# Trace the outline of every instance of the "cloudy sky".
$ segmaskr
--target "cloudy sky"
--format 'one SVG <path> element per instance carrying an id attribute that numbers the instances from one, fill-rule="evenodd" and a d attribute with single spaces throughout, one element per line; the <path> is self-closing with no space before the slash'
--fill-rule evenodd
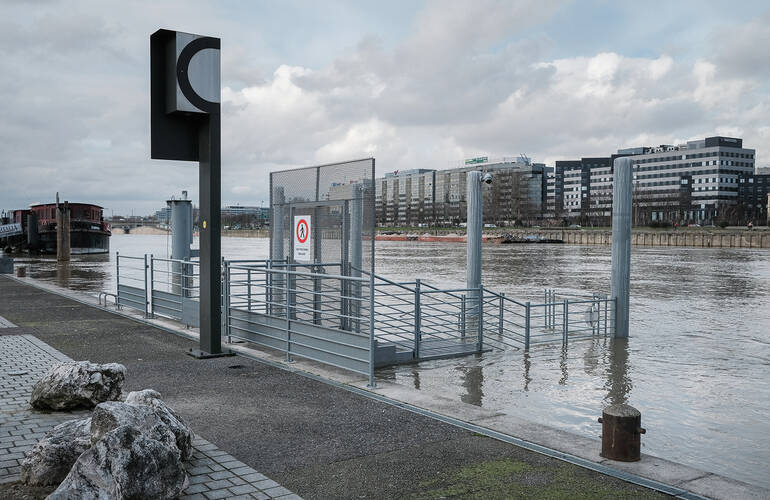
<path id="1" fill-rule="evenodd" d="M 529 156 L 540 162 L 612 153 L 619 147 L 676 143 L 715 134 L 744 137 L 744 146 L 757 149 L 757 165 L 770 166 L 770 5 L 765 1 L 560 1 L 556 0 L 392 1 L 226 1 L 158 0 L 112 1 L 0 0 L 0 208 L 9 209 L 52 200 L 57 190 L 68 200 L 99 203 L 115 214 L 147 214 L 163 206 L 165 198 L 186 188 L 197 200 L 197 164 L 149 160 L 149 35 L 160 27 L 216 36 L 222 38 L 223 156 L 222 201 L 226 204 L 259 205 L 267 202 L 268 171 L 368 156 L 376 156 L 378 173 L 416 167 L 447 168 L 459 159 L 477 156 Z"/>

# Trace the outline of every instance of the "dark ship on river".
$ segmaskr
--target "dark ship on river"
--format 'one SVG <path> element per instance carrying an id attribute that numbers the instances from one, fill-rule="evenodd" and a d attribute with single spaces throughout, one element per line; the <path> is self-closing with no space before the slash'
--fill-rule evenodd
<path id="1" fill-rule="evenodd" d="M 0 239 L 0 244 L 7 252 L 16 253 L 24 252 L 46 254 L 57 254 L 57 203 L 31 205 L 28 209 L 14 210 L 4 223 L 21 225 L 22 234 Z M 109 253 L 109 239 L 111 235 L 111 225 L 104 220 L 103 208 L 93 204 L 66 202 L 58 205 L 60 211 L 68 210 L 69 216 L 70 254 L 102 254 Z"/>

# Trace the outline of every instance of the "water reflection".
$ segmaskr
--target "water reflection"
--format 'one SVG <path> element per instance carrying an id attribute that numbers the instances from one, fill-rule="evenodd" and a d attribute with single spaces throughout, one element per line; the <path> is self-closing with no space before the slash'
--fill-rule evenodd
<path id="1" fill-rule="evenodd" d="M 568 370 L 568 346 L 564 345 L 561 350 L 561 352 L 559 364 L 561 373 L 561 377 L 559 381 L 559 385 L 566 385 L 568 381 L 569 377 Z"/>
<path id="2" fill-rule="evenodd" d="M 56 279 L 56 284 L 63 287 L 70 288 L 70 281 L 72 274 L 72 266 L 70 262 L 57 262 L 55 271 Z"/>
<path id="3" fill-rule="evenodd" d="M 627 403 L 629 394 L 633 388 L 631 380 L 628 373 L 629 366 L 628 339 L 619 339 L 612 339 L 609 343 L 609 353 L 610 361 L 607 370 L 607 379 L 605 383 L 605 387 L 607 394 L 603 401 L 608 405 L 621 404 Z"/>
<path id="4" fill-rule="evenodd" d="M 484 381 L 483 371 L 481 366 L 458 366 L 457 369 L 460 373 L 461 383 L 466 393 L 459 395 L 462 402 L 478 406 L 482 406 L 482 402 L 484 395 L 482 388 Z"/>
<path id="5" fill-rule="evenodd" d="M 414 388 L 418 390 L 420 389 L 420 373 L 419 371 L 416 367 L 411 369 L 411 373 L 413 381 Z"/>
<path id="6" fill-rule="evenodd" d="M 529 389 L 529 385 L 532 381 L 532 377 L 530 375 L 531 363 L 531 359 L 529 351 L 523 351 L 523 380 L 524 382 L 523 387 L 523 391 L 527 392 Z"/>

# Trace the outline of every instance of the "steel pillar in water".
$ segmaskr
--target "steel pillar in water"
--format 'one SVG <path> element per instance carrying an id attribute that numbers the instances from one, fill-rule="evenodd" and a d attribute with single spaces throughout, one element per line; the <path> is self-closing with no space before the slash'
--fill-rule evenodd
<path id="1" fill-rule="evenodd" d="M 469 171 L 467 175 L 467 233 L 466 244 L 467 248 L 466 255 L 466 287 L 468 291 L 468 297 L 466 315 L 466 328 L 470 331 L 475 333 L 476 323 L 479 314 L 478 301 L 479 294 L 478 290 L 481 285 L 482 268 L 481 267 L 482 245 L 483 213 L 482 194 L 482 171 Z"/>
<path id="2" fill-rule="evenodd" d="M 170 219 L 172 233 L 171 238 L 171 258 L 175 260 L 189 261 L 192 255 L 190 247 L 193 239 L 193 218 L 192 201 L 187 199 L 187 192 L 183 190 L 183 198 L 166 200 L 171 210 Z M 190 269 L 175 261 L 172 265 L 172 280 L 174 293 L 188 297 L 191 283 L 185 278 L 192 274 Z"/>
<path id="3" fill-rule="evenodd" d="M 617 158 L 614 162 L 613 187 L 612 236 L 612 266 L 611 289 L 610 295 L 615 301 L 612 313 L 612 317 L 615 328 L 615 337 L 622 338 L 629 337 L 629 314 L 630 270 L 632 214 L 633 178 L 633 167 L 631 158 Z"/>

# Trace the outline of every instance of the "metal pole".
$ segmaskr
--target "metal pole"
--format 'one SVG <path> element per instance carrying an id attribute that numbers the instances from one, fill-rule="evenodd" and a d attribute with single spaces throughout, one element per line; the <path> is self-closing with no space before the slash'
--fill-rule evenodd
<path id="1" fill-rule="evenodd" d="M 144 300 L 145 318 L 149 318 L 149 308 L 148 291 L 147 274 L 149 266 L 148 265 L 147 254 L 144 254 L 143 281 L 144 279 Z"/>
<path id="2" fill-rule="evenodd" d="M 286 308 L 285 314 L 286 324 L 286 361 L 291 363 L 291 327 L 290 323 L 291 319 L 290 310 L 290 301 L 291 295 L 289 285 L 289 267 L 287 266 L 284 271 L 285 280 L 286 286 L 285 292 Z"/>
<path id="3" fill-rule="evenodd" d="M 606 337 L 607 333 L 608 313 L 608 307 L 609 297 L 605 294 L 603 298 L 604 300 L 604 334 Z"/>
<path id="4" fill-rule="evenodd" d="M 463 293 L 461 296 L 461 338 L 464 339 L 466 335 L 466 297 Z"/>
<path id="5" fill-rule="evenodd" d="M 633 184 L 633 166 L 631 158 L 618 158 L 614 160 L 613 191 L 612 250 L 612 264 L 611 295 L 615 302 L 612 317 L 612 321 L 615 327 L 615 338 L 627 338 L 629 334 L 629 312 L 630 272 Z"/>
<path id="6" fill-rule="evenodd" d="M 224 305 L 224 316 L 225 330 L 227 337 L 227 343 L 231 343 L 230 313 L 231 295 L 231 268 L 228 262 L 224 260 L 225 272 L 225 282 Z M 249 301 L 248 308 L 250 311 L 251 305 L 251 300 L 249 295 Z"/>
<path id="7" fill-rule="evenodd" d="M 272 266 L 272 259 L 270 259 L 266 262 L 265 289 L 265 310 L 266 314 L 271 315 L 273 310 L 273 306 L 272 304 L 274 295 L 273 291 Z"/>
<path id="8" fill-rule="evenodd" d="M 120 309 L 120 267 L 119 261 L 120 257 L 119 255 L 119 251 L 116 251 L 116 296 L 118 297 L 117 301 L 118 303 L 116 308 Z"/>
<path id="9" fill-rule="evenodd" d="M 248 307 L 248 311 L 251 312 L 252 308 L 252 301 L 251 294 L 252 296 L 251 285 L 251 269 L 247 269 L 247 291 Z M 229 287 L 228 290 L 229 292 Z"/>
<path id="10" fill-rule="evenodd" d="M 567 346 L 568 338 L 568 329 L 569 315 L 568 311 L 569 307 L 569 299 L 564 299 L 563 312 L 563 345 Z"/>
<path id="11" fill-rule="evenodd" d="M 544 292 L 544 327 L 547 328 L 548 326 L 548 306 L 549 308 L 548 300 L 548 296 L 549 292 L 547 288 Z"/>
<path id="12" fill-rule="evenodd" d="M 371 177 L 365 186 L 367 199 L 367 207 L 369 210 L 368 218 L 371 222 L 369 227 L 370 231 L 369 235 L 370 239 L 370 252 L 369 308 L 369 329 L 370 341 L 369 364 L 369 386 L 373 388 L 376 387 L 374 371 L 375 359 L 375 324 L 374 326 L 375 312 L 375 229 L 376 211 L 374 202 L 375 190 L 374 182 L 375 164 L 375 159 L 372 157 L 372 164 Z"/>
<path id="13" fill-rule="evenodd" d="M 149 283 L 149 294 L 151 303 L 150 306 L 150 317 L 154 319 L 154 303 L 153 296 L 152 292 L 154 287 L 154 261 L 153 254 L 150 254 L 150 263 L 149 272 L 150 276 Z"/>
<path id="14" fill-rule="evenodd" d="M 525 326 L 524 347 L 525 351 L 528 351 L 530 346 L 530 333 L 531 313 L 531 309 L 530 302 L 526 302 L 525 317 Z"/>
<path id="15" fill-rule="evenodd" d="M 477 349 L 479 353 L 483 351 L 483 303 L 484 297 L 483 288 L 481 285 L 478 290 L 478 311 L 477 318 L 478 324 L 477 345 Z"/>
<path id="16" fill-rule="evenodd" d="M 322 248 L 322 234 L 320 220 L 320 216 L 321 210 L 317 207 L 313 209 L 313 217 L 316 222 L 312 224 L 311 230 L 314 234 L 313 247 L 313 259 L 316 264 L 323 263 Z M 322 287 L 322 279 L 315 276 L 312 278 L 313 286 L 313 323 L 318 325 L 321 324 L 321 315 L 322 299 L 321 295 Z M 321 266 L 310 266 L 309 269 L 315 274 L 321 274 Z M 292 228 L 294 224 L 294 219 L 292 216 Z M 293 234 L 295 229 L 291 229 Z"/>
<path id="17" fill-rule="evenodd" d="M 416 278 L 414 297 L 414 353 L 415 359 L 419 360 L 420 358 L 421 323 L 421 311 L 420 299 L 421 289 L 420 291 L 421 284 L 421 280 Z"/>
<path id="18" fill-rule="evenodd" d="M 500 293 L 499 308 L 499 323 L 498 325 L 499 335 L 502 336 L 504 331 L 504 326 L 503 322 L 504 316 L 504 293 Z"/>
<path id="19" fill-rule="evenodd" d="M 353 199 L 350 205 L 350 260 L 352 267 L 351 276 L 361 278 L 363 243 L 363 190 L 361 184 L 356 184 L 353 188 Z M 353 310 L 351 316 L 355 317 L 354 330 L 360 332 L 360 322 L 358 319 L 360 315 L 360 311 L 362 286 L 359 280 L 352 284 L 352 302 Z"/>
<path id="20" fill-rule="evenodd" d="M 206 121 L 201 125 L 199 137 L 199 164 L 200 214 L 201 225 L 200 235 L 200 350 L 207 354 L 221 354 L 221 290 L 222 286 L 221 259 L 221 118 L 218 113 L 211 113 Z"/>
<path id="21" fill-rule="evenodd" d="M 482 214 L 482 173 L 478 171 L 469 171 L 466 176 L 467 188 L 467 212 L 466 223 L 467 227 L 466 250 L 466 286 L 470 300 L 474 308 L 477 302 L 475 298 L 481 285 L 482 271 L 481 265 L 482 247 L 482 229 L 483 225 Z M 471 316 L 479 315 L 476 311 L 471 311 Z"/>

